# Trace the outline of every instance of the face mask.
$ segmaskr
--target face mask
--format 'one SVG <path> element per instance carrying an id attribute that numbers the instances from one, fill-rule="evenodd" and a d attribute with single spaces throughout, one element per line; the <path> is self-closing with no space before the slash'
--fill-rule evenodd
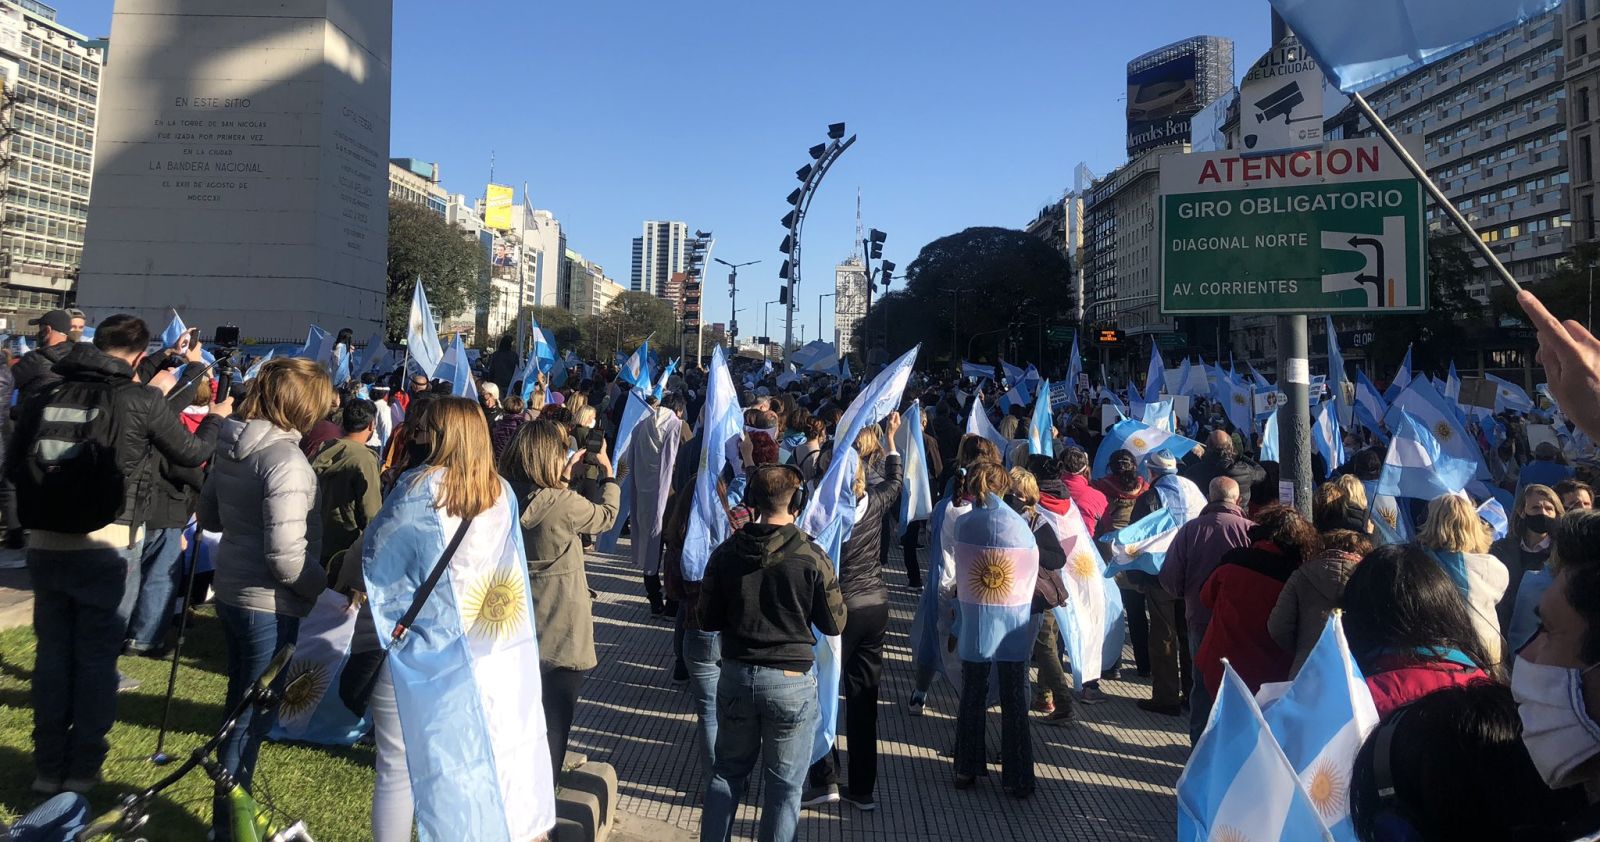
<path id="1" fill-rule="evenodd" d="M 74 328 L 68 332 L 69 339 L 74 342 L 78 342 L 82 341 L 82 337 L 84 332 L 83 328 Z"/>
<path id="2" fill-rule="evenodd" d="M 1524 528 L 1531 532 L 1538 534 L 1548 534 L 1554 523 L 1554 519 L 1548 515 L 1542 514 L 1525 514 L 1523 520 Z"/>
<path id="3" fill-rule="evenodd" d="M 1522 739 L 1535 766 L 1548 786 L 1554 790 L 1574 783 L 1573 776 L 1580 766 L 1600 753 L 1600 724 L 1592 720 L 1587 712 L 1582 693 L 1582 677 L 1596 668 L 1572 669 L 1534 663 L 1518 656 L 1512 676 L 1511 687 L 1524 728 Z"/>

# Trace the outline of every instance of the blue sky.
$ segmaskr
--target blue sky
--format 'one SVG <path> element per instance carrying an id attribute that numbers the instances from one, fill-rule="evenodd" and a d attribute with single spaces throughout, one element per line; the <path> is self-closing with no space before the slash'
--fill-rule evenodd
<path id="1" fill-rule="evenodd" d="M 832 290 L 832 265 L 851 253 L 856 189 L 861 188 L 865 224 L 889 232 L 886 256 L 904 268 L 927 241 L 974 225 L 1022 226 L 1070 184 L 1078 161 L 1103 174 L 1123 161 L 1124 65 L 1139 53 L 1191 35 L 1219 35 L 1236 40 L 1236 76 L 1267 48 L 1270 17 L 1266 0 L 1126 0 L 1120 3 L 912 0 L 656 3 L 597 0 L 576 3 L 396 0 L 391 155 L 438 161 L 449 190 L 481 196 L 493 150 L 497 182 L 529 185 L 535 206 L 553 210 L 566 228 L 570 246 L 598 263 L 619 283 L 628 284 L 631 242 L 644 219 L 679 219 L 717 234 L 716 256 L 732 261 L 763 260 L 740 274 L 741 334 L 760 333 L 763 302 L 777 298 L 781 215 L 809 146 L 825 138 L 826 124 L 842 120 L 860 138 L 828 175 L 807 219 L 800 318 L 816 336 L 816 294 Z M 57 0 L 62 22 L 92 36 L 108 34 L 113 0 Z M 727 279 L 719 265 L 706 285 L 707 322 L 727 320 Z"/>

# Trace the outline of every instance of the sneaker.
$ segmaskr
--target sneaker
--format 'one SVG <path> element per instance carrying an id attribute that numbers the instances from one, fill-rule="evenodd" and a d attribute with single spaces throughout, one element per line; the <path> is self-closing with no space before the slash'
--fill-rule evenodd
<path id="1" fill-rule="evenodd" d="M 909 716 L 919 717 L 923 715 L 927 693 L 923 692 L 914 692 L 907 704 Z"/>
<path id="2" fill-rule="evenodd" d="M 1116 667 L 1111 668 L 1103 671 L 1100 677 L 1103 680 L 1117 680 L 1120 678 L 1121 672 L 1120 668 Z"/>
<path id="3" fill-rule="evenodd" d="M 1054 713 L 1057 708 L 1049 696 L 1039 696 L 1035 698 L 1030 706 L 1030 710 L 1036 713 L 1049 714 Z"/>
<path id="4" fill-rule="evenodd" d="M 1175 717 L 1180 716 L 1182 712 L 1180 705 L 1165 705 L 1157 703 L 1153 700 L 1140 700 L 1135 703 L 1139 709 L 1156 714 Z"/>
<path id="5" fill-rule="evenodd" d="M 1062 707 L 1047 716 L 1043 717 L 1038 720 L 1040 724 L 1048 726 L 1062 726 L 1071 724 L 1076 722 L 1078 717 L 1074 709 L 1067 707 Z"/>
<path id="6" fill-rule="evenodd" d="M 823 787 L 809 788 L 803 791 L 800 807 L 811 807 L 840 802 L 840 794 L 837 785 L 831 784 Z"/>
<path id="7" fill-rule="evenodd" d="M 675 664 L 672 676 L 672 680 L 674 684 L 685 684 L 690 677 L 686 665 L 680 661 Z"/>
<path id="8" fill-rule="evenodd" d="M 117 693 L 124 693 L 132 692 L 139 689 L 142 686 L 140 680 L 121 674 L 119 671 L 118 676 Z"/>
<path id="9" fill-rule="evenodd" d="M 1097 687 L 1087 686 L 1082 689 L 1079 695 L 1079 701 L 1085 704 L 1099 704 L 1107 701 L 1107 696 Z"/>
<path id="10" fill-rule="evenodd" d="M 84 795 L 88 793 L 101 782 L 98 776 L 94 777 L 95 778 L 71 779 L 67 779 L 62 783 L 61 788 L 64 791 Z"/>
<path id="11" fill-rule="evenodd" d="M 47 779 L 41 776 L 34 778 L 30 788 L 33 792 L 42 795 L 49 796 L 53 796 L 61 792 L 62 788 L 62 782 L 58 780 Z"/>
<path id="12" fill-rule="evenodd" d="M 854 794 L 847 791 L 840 796 L 844 802 L 863 812 L 872 812 L 878 809 L 877 803 L 871 794 Z"/>

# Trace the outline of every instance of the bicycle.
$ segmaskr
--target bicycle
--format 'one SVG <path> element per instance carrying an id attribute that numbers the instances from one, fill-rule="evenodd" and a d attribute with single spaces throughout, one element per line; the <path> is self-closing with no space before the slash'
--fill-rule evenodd
<path id="1" fill-rule="evenodd" d="M 226 801 L 235 842 L 315 842 L 302 820 L 285 825 L 280 813 L 241 788 L 214 756 L 221 743 L 232 733 L 240 717 L 251 705 L 265 709 L 279 700 L 285 691 L 274 690 L 271 685 L 289 661 L 295 648 L 291 643 L 280 649 L 249 691 L 232 710 L 216 734 L 192 752 L 184 763 L 148 788 L 124 797 L 116 807 L 89 822 L 88 801 L 80 795 L 65 792 L 45 802 L 9 829 L 0 828 L 0 839 L 31 842 L 85 842 L 108 839 L 118 842 L 145 842 L 137 833 L 148 823 L 150 810 L 156 797 L 198 768 L 211 778 L 218 788 L 226 790 Z"/>

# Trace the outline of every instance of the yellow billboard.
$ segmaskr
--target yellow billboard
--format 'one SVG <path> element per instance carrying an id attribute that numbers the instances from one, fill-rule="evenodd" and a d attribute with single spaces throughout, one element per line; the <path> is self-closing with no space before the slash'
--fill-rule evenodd
<path id="1" fill-rule="evenodd" d="M 484 224 L 486 228 L 497 230 L 507 230 L 511 228 L 511 213 L 514 191 L 512 186 L 487 184 Z"/>

